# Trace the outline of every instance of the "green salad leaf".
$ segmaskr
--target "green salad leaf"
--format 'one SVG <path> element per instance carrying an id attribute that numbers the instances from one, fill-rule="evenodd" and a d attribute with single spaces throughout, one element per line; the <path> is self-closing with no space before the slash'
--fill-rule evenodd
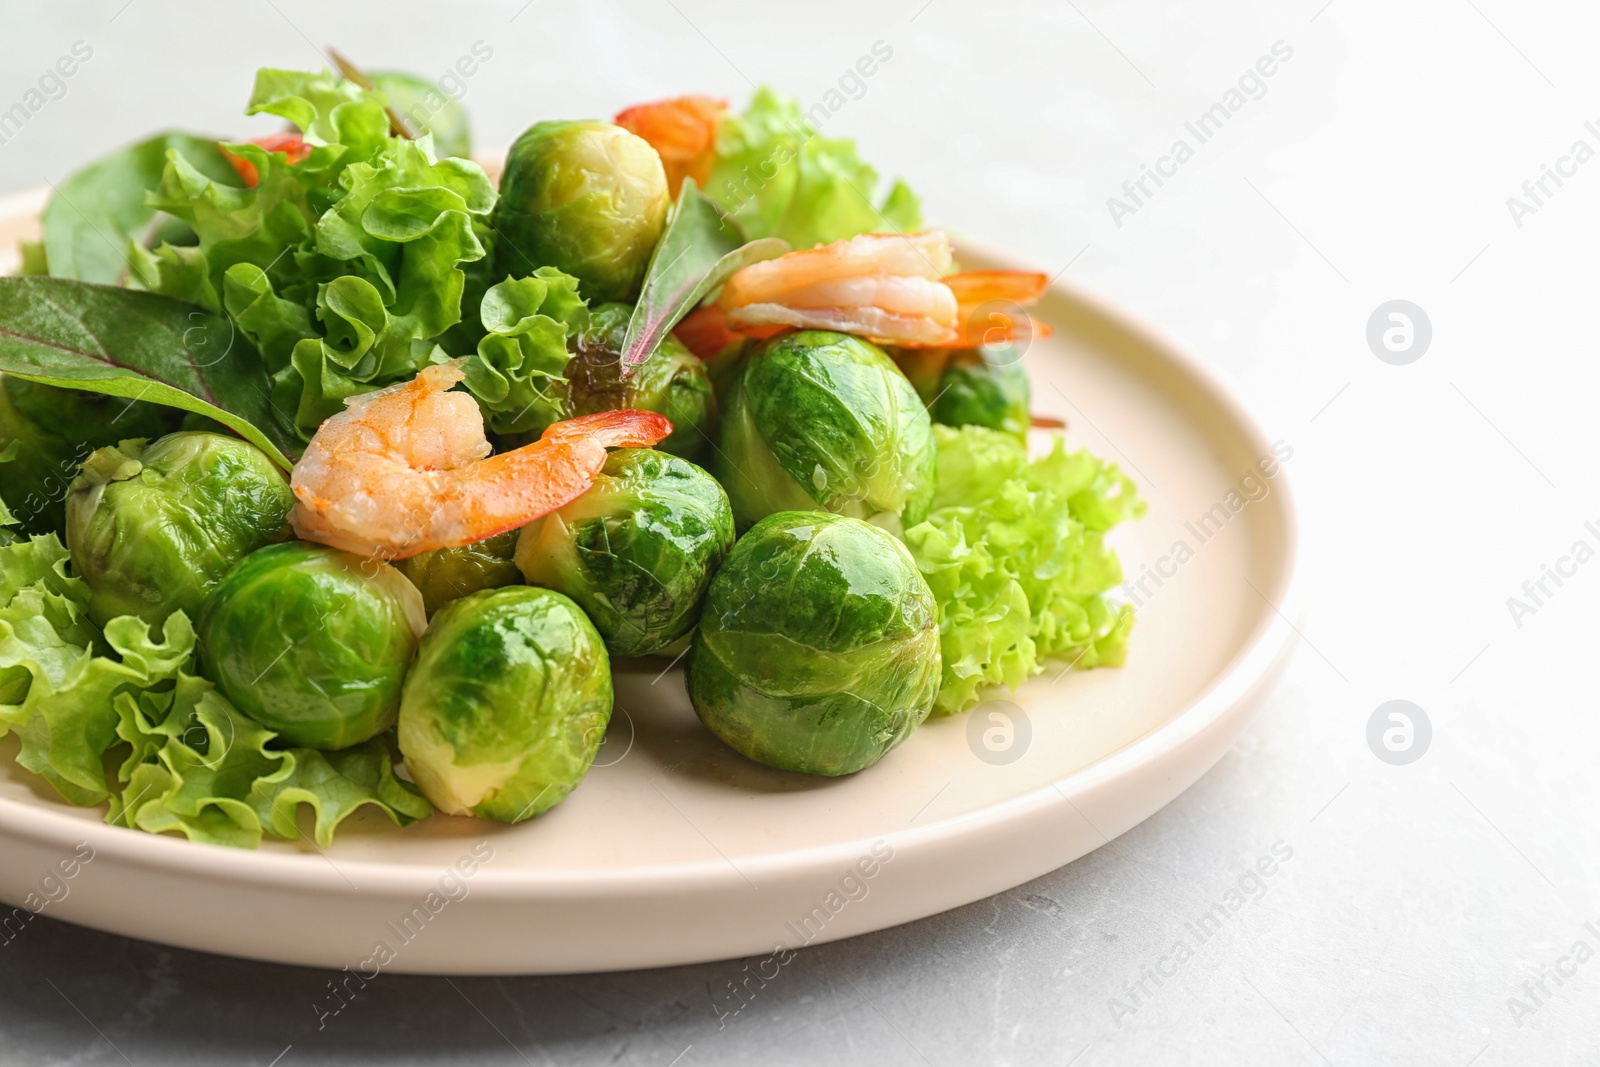
<path id="1" fill-rule="evenodd" d="M 129 274 L 129 243 L 143 244 L 158 224 L 159 209 L 146 203 L 146 195 L 160 185 L 170 152 L 181 156 L 190 166 L 209 179 L 238 186 L 240 178 L 220 152 L 216 140 L 178 132 L 166 132 L 114 152 L 75 172 L 55 189 L 41 216 L 46 271 L 55 276 L 107 284 L 122 284 Z"/>
<path id="2" fill-rule="evenodd" d="M 264 834 L 292 841 L 300 836 L 296 818 L 302 804 L 313 809 L 315 843 L 327 848 L 341 823 L 364 806 L 374 806 L 401 827 L 431 814 L 432 805 L 395 776 L 393 745 L 383 736 L 338 752 L 324 753 L 310 749 L 269 747 L 276 735 L 238 712 L 204 680 L 184 674 L 170 691 L 119 694 L 117 734 L 131 750 L 120 774 L 127 784 L 112 801 L 108 822 L 154 833 L 177 833 L 203 843 L 255 848 Z"/>
<path id="3" fill-rule="evenodd" d="M 85 612 L 89 590 L 65 576 L 67 551 L 53 533 L 0 545 L 0 650 L 0 738 L 29 719 L 39 701 L 62 686 L 97 635 Z"/>
<path id="4" fill-rule="evenodd" d="M 175 615 L 162 642 L 153 641 L 143 621 L 121 617 L 106 628 L 103 641 L 120 655 L 116 660 L 94 654 L 103 638 L 87 617 L 88 588 L 66 574 L 66 550 L 52 533 L 0 547 L 0 697 L 0 732 L 15 732 L 22 741 L 17 763 L 47 780 L 64 797 L 77 805 L 99 803 L 109 796 L 101 755 L 116 741 L 113 696 L 127 685 L 153 685 L 167 677 L 188 657 L 188 649 L 180 650 L 188 620 Z"/>
<path id="5" fill-rule="evenodd" d="M 497 433 L 541 431 L 551 423 L 568 417 L 566 370 L 569 362 L 568 337 L 580 334 L 589 326 L 589 311 L 578 291 L 579 280 L 553 267 L 539 267 L 530 277 L 504 280 L 490 287 L 482 300 L 480 314 L 486 334 L 478 343 L 476 356 L 468 359 L 464 367 L 466 387 L 477 397 L 490 428 Z"/>
<path id="6" fill-rule="evenodd" d="M 756 262 L 775 258 L 791 251 L 788 242 L 770 236 L 746 243 L 738 227 L 687 178 L 663 235 L 650 260 L 640 296 L 630 320 L 621 353 L 624 379 L 647 360 L 672 328 L 739 269 Z"/>
<path id="7" fill-rule="evenodd" d="M 53 533 L 0 545 L 0 736 L 14 732 L 21 740 L 18 764 L 47 780 L 68 802 L 87 806 L 111 800 L 108 822 L 158 833 L 174 832 L 208 843 L 255 848 L 264 833 L 291 840 L 301 835 L 295 820 L 301 804 L 313 808 L 316 841 L 327 846 L 340 823 L 361 807 L 375 806 L 401 826 L 430 814 L 431 805 L 395 776 L 393 743 L 381 738 L 334 754 L 280 746 L 272 733 L 239 714 L 209 683 L 194 674 L 195 630 L 182 611 L 169 615 L 159 636 L 133 615 L 114 618 L 100 634 L 87 617 L 88 588 L 66 573 L 67 552 Z M 114 782 L 107 779 L 106 754 L 122 757 Z"/>
<path id="8" fill-rule="evenodd" d="M 259 72 L 248 112 L 276 114 L 298 125 L 310 152 L 298 162 L 254 144 L 226 144 L 227 151 L 256 168 L 255 187 L 215 180 L 172 151 L 151 204 L 192 228 L 197 244 L 133 250 L 133 280 L 143 287 L 226 313 L 260 354 L 275 406 L 284 413 L 294 434 L 303 441 L 349 397 L 407 379 L 440 355 L 432 343 L 461 322 L 467 267 L 486 258 L 483 239 L 495 198 L 494 187 L 482 169 L 467 159 L 437 159 L 429 136 L 414 141 L 390 136 L 383 95 L 334 76 L 268 69 Z"/>
<path id="9" fill-rule="evenodd" d="M 168 297 L 53 277 L 0 277 L 0 372 L 33 382 L 163 404 L 212 418 L 249 440 L 287 471 L 299 446 L 273 410 L 256 354 L 228 320 Z"/>
<path id="10" fill-rule="evenodd" d="M 1001 683 L 1013 688 L 1044 669 L 1045 659 L 1062 658 L 1078 668 L 1122 664 L 1134 620 L 1131 605 L 1112 603 L 1105 595 L 1123 580 L 1120 562 L 1103 537 L 1112 527 L 1145 511 L 1134 484 L 1112 464 L 1083 451 L 1068 452 L 1059 436 L 1049 454 L 1030 461 L 1024 445 L 1014 436 L 979 426 L 933 426 L 937 449 L 937 495 L 927 520 L 906 530 L 905 539 L 939 604 L 943 677 L 934 712 L 948 715 L 977 704 L 979 687 Z"/>
<path id="11" fill-rule="evenodd" d="M 266 113 L 284 118 L 299 128 L 304 139 L 310 144 L 338 146 L 344 151 L 367 154 L 380 148 L 388 138 L 389 124 L 383 95 L 363 88 L 354 82 L 328 71 L 308 72 L 261 67 L 257 72 L 253 91 L 246 110 L 247 115 Z"/>
<path id="12" fill-rule="evenodd" d="M 854 141 L 822 137 L 802 113 L 796 101 L 764 87 L 757 91 L 744 115 L 725 119 L 718 127 L 714 166 L 704 192 L 739 224 L 748 238 L 779 237 L 800 250 L 869 232 L 910 232 L 922 227 L 920 201 L 904 183 L 896 180 L 881 201 L 874 202 L 879 183 L 878 172 L 858 156 Z"/>
<path id="13" fill-rule="evenodd" d="M 82 648 L 76 662 L 57 686 L 36 675 L 23 704 L 23 716 L 16 730 L 23 744 L 16 762 L 49 782 L 69 802 L 80 805 L 98 804 L 110 797 L 102 756 L 116 741 L 115 696 L 124 689 L 153 686 L 171 679 L 189 658 L 194 635 L 186 617 L 178 612 L 168 618 L 160 641 L 152 639 L 148 626 L 137 617 L 125 616 L 112 620 L 105 629 L 105 641 L 118 658 L 96 655 L 90 646 Z"/>

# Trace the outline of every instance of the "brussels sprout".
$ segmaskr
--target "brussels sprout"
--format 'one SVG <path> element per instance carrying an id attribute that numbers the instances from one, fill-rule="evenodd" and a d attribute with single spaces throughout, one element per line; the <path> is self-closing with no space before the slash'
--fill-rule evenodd
<path id="1" fill-rule="evenodd" d="M 737 341 L 728 344 L 702 360 L 712 385 L 714 395 L 719 405 L 726 405 L 741 370 L 745 358 L 754 344 L 748 339 L 742 338 Z"/>
<path id="2" fill-rule="evenodd" d="M 775 513 L 761 521 L 740 539 L 711 584 L 687 663 L 689 693 L 699 718 L 717 737 L 747 757 L 772 767 L 836 777 L 869 767 L 906 738 L 928 716 L 942 677 L 936 601 L 907 549 L 886 531 L 856 519 L 812 511 Z"/>
<path id="3" fill-rule="evenodd" d="M 716 401 L 704 363 L 669 334 L 625 383 L 620 379 L 620 353 L 634 307 L 623 303 L 607 303 L 592 310 L 588 329 L 575 339 L 576 355 L 567 368 L 569 403 L 573 416 L 602 410 L 641 409 L 663 413 L 673 424 L 673 433 L 656 447 L 663 452 L 695 460 L 709 448 L 716 418 Z"/>
<path id="4" fill-rule="evenodd" d="M 523 276 L 540 266 L 551 265 L 580 279 L 582 294 L 592 302 L 635 299 L 653 250 L 662 235 L 669 205 L 668 182 L 659 156 L 649 143 L 618 126 L 596 121 L 540 122 L 523 133 L 509 151 L 495 215 L 497 276 Z"/>
<path id="5" fill-rule="evenodd" d="M 935 453 L 928 413 L 905 377 L 879 348 L 862 339 L 830 331 L 799 331 L 772 339 L 750 353 L 732 390 L 711 469 L 728 492 L 741 530 L 772 512 L 816 508 L 867 519 L 897 535 L 926 515 L 933 495 Z"/>
<path id="6" fill-rule="evenodd" d="M 236 437 L 186 430 L 148 443 L 137 439 L 93 452 L 72 484 L 66 503 L 66 540 L 76 575 L 90 588 L 89 615 L 100 626 L 118 615 L 137 615 L 154 626 L 179 609 L 196 620 L 208 595 L 230 569 L 254 550 L 288 535 L 287 519 L 295 501 L 286 479 L 261 451 Z"/>
<path id="7" fill-rule="evenodd" d="M 573 598 L 593 621 L 613 655 L 638 656 L 659 652 L 693 628 L 707 585 L 735 540 L 732 513 L 724 490 L 709 474 L 686 460 L 648 449 L 626 449 L 613 452 L 593 486 L 574 502 L 524 527 L 516 549 L 516 562 L 530 583 L 555 589 Z"/>
<path id="8" fill-rule="evenodd" d="M 466 546 L 434 550 L 396 561 L 394 566 L 417 587 L 422 596 L 427 615 L 431 617 L 447 603 L 480 591 L 521 583 L 522 575 L 513 559 L 520 531 L 512 530 Z"/>
<path id="9" fill-rule="evenodd" d="M 963 350 L 939 349 L 893 349 L 890 354 L 928 406 L 933 422 L 949 426 L 979 425 L 1025 439 L 1031 420 L 1031 397 L 1029 381 L 1020 363 L 1020 352 L 1011 344 Z"/>
<path id="10" fill-rule="evenodd" d="M 156 438 L 175 427 L 178 413 L 171 409 L 103 394 L 46 386 L 6 375 L 0 381 L 0 453 L 10 452 L 12 460 L 0 466 L 0 495 L 7 500 L 25 533 L 61 532 L 65 524 L 64 501 L 68 487 L 84 459 L 96 449 L 127 438 Z"/>
<path id="11" fill-rule="evenodd" d="M 457 100 L 445 94 L 439 85 L 422 77 L 402 72 L 372 72 L 368 75 L 375 87 L 384 93 L 392 110 L 403 119 L 413 132 L 433 134 L 436 156 L 470 158 L 472 143 L 470 124 L 466 111 Z"/>
<path id="12" fill-rule="evenodd" d="M 426 623 L 420 594 L 394 567 L 321 545 L 291 542 L 259 549 L 232 569 L 207 601 L 198 631 L 202 671 L 240 711 L 295 745 L 326 750 L 342 749 L 374 737 L 396 722 L 404 676 Z"/>
<path id="13" fill-rule="evenodd" d="M 613 689 L 607 652 L 592 623 L 570 599 L 554 591 L 529 586 L 483 591 L 448 605 L 433 619 L 405 685 L 399 720 L 399 742 L 409 773 L 428 798 L 442 811 L 515 823 L 537 815 L 563 800 L 585 776 L 604 738 L 612 711 Z"/>

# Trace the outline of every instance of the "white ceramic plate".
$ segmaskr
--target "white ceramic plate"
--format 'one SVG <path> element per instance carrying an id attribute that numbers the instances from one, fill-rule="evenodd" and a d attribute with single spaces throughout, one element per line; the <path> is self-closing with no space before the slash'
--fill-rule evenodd
<path id="1" fill-rule="evenodd" d="M 1207 371 L 1162 341 L 1063 285 L 1042 299 L 1036 313 L 1057 331 L 1027 353 L 1037 410 L 1067 419 L 1069 441 L 1120 461 L 1151 503 L 1149 516 L 1114 536 L 1130 578 L 1156 568 L 1162 578 L 1147 577 L 1127 667 L 1045 675 L 969 715 L 931 721 L 874 768 L 843 780 L 821 780 L 764 769 L 727 750 L 697 723 L 677 668 L 646 662 L 621 666 L 613 726 L 592 774 L 566 802 L 544 817 L 514 828 L 439 815 L 401 832 L 379 817 L 353 819 L 326 854 L 305 843 L 271 843 L 252 853 L 104 826 L 100 809 L 73 809 L 13 765 L 14 738 L 0 745 L 0 901 L 20 905 L 79 841 L 94 851 L 46 915 L 157 942 L 279 962 L 425 973 L 550 973 L 646 967 L 772 953 L 906 923 L 1014 887 L 1084 855 L 1158 811 L 1220 759 L 1262 700 L 1295 635 L 1295 516 L 1283 473 L 1264 479 L 1256 466 L 1273 446 Z M 31 232 L 41 196 L 0 200 L 0 248 Z M 1013 266 L 967 247 L 961 256 L 968 267 Z"/>

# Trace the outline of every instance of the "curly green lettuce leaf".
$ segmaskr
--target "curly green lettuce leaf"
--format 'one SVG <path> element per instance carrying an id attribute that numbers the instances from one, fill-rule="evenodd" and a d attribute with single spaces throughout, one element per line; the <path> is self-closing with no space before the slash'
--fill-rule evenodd
<path id="1" fill-rule="evenodd" d="M 125 689 L 151 687 L 172 679 L 192 655 L 193 629 L 181 612 L 169 617 L 159 640 L 141 619 L 129 615 L 110 620 L 103 636 L 117 658 L 95 654 L 93 644 L 63 640 L 59 630 L 50 635 L 37 628 L 32 636 L 37 649 L 63 657 L 75 646 L 78 654 L 62 676 L 52 679 L 38 658 L 18 661 L 33 677 L 20 706 L 1 712 L 15 717 L 13 728 L 22 741 L 17 763 L 46 780 L 69 802 L 80 805 L 98 804 L 110 797 L 102 757 L 117 742 L 115 697 Z M 42 590 L 25 590 L 7 606 L 7 613 L 42 594 Z M 81 584 L 72 578 L 64 594 L 69 601 L 81 593 Z M 73 612 L 81 611 L 83 605 L 73 602 Z"/>
<path id="2" fill-rule="evenodd" d="M 277 735 L 239 713 L 204 680 L 183 673 L 171 691 L 119 694 L 117 732 L 131 752 L 118 775 L 125 785 L 113 799 L 107 822 L 155 833 L 176 833 L 198 842 L 254 849 L 264 834 L 290 840 L 301 837 L 297 816 L 303 804 L 313 811 L 313 838 L 321 848 L 330 845 L 339 826 L 359 809 L 372 805 L 401 827 L 431 814 L 432 806 L 394 773 L 395 752 L 383 737 L 336 753 L 270 747 Z"/>
<path id="3" fill-rule="evenodd" d="M 999 684 L 1014 688 L 1043 669 L 1043 660 L 1061 657 L 1079 669 L 1123 663 L 1134 620 L 1131 605 L 1114 603 L 1104 596 L 1123 580 L 1120 562 L 1103 537 L 1114 526 L 1145 511 L 1134 484 L 1112 465 L 1084 451 L 1068 452 L 1059 436 L 1049 455 L 1030 461 L 1023 445 L 1010 435 L 978 426 L 934 427 L 938 454 L 937 495 L 928 519 L 906 531 L 905 539 L 940 606 L 943 676 L 934 711 L 947 715 L 977 704 L 981 687 Z"/>
<path id="4" fill-rule="evenodd" d="M 880 180 L 877 171 L 858 156 L 854 141 L 822 137 L 793 100 L 763 87 L 757 91 L 744 115 L 726 118 L 718 127 L 715 165 L 703 191 L 737 221 L 748 240 L 777 236 L 799 250 L 868 232 L 906 232 L 922 228 L 919 200 L 903 182 L 896 181 L 881 201 L 875 201 Z"/>
<path id="5" fill-rule="evenodd" d="M 0 664 L 0 737 L 31 716 L 41 698 L 61 686 L 98 635 L 86 615 L 88 591 L 82 583 L 64 576 L 69 554 L 54 533 L 0 545 Z M 26 703 L 37 681 L 41 687 L 33 705 Z"/>
<path id="6" fill-rule="evenodd" d="M 569 359 L 567 338 L 581 333 L 588 328 L 589 314 L 585 301 L 578 294 L 578 280 L 554 267 L 540 267 L 529 277 L 505 280 L 490 287 L 482 300 L 480 315 L 486 334 L 478 343 L 477 355 L 468 359 L 464 368 L 466 388 L 478 399 L 491 429 L 498 433 L 536 432 L 566 416 L 566 370 Z"/>
<path id="7" fill-rule="evenodd" d="M 295 820 L 301 804 L 314 810 L 314 838 L 319 845 L 327 848 L 340 824 L 362 807 L 372 805 L 402 828 L 433 813 L 433 807 L 414 787 L 395 776 L 396 747 L 388 736 L 382 736 L 333 753 L 303 748 L 285 750 L 283 766 L 273 774 L 258 779 L 252 788 L 251 803 L 268 834 L 289 840 L 299 835 Z"/>
<path id="8" fill-rule="evenodd" d="M 311 305 L 322 332 L 293 341 L 287 362 L 281 358 L 287 341 L 310 324 L 283 305 L 294 296 L 274 292 L 270 274 L 239 265 L 230 270 L 224 284 L 230 311 L 248 335 L 247 321 L 257 325 L 272 379 L 274 403 L 293 412 L 297 432 L 308 438 L 322 421 L 342 408 L 345 398 L 409 378 L 435 358 L 430 341 L 459 323 L 466 276 L 462 266 L 486 255 L 477 230 L 495 201 L 493 189 L 482 169 L 467 160 L 451 159 L 434 162 L 425 143 L 395 139 L 369 163 L 352 164 L 339 177 L 346 194 L 315 224 L 314 253 L 296 257 L 302 267 L 331 280 L 319 287 Z"/>
<path id="9" fill-rule="evenodd" d="M 130 250 L 134 284 L 227 313 L 257 350 L 271 382 L 271 401 L 299 439 L 305 439 L 350 396 L 408 379 L 435 357 L 434 342 L 461 323 L 468 267 L 485 259 L 484 235 L 495 198 L 494 186 L 478 165 L 458 158 L 436 159 L 429 136 L 412 141 L 390 136 L 383 96 L 329 75 L 267 69 L 260 72 L 248 112 L 278 114 L 299 126 L 311 151 L 297 162 L 253 144 L 226 144 L 226 151 L 253 166 L 259 179 L 252 189 L 214 180 L 171 151 L 159 187 L 146 202 L 192 228 L 197 244 Z"/>
<path id="10" fill-rule="evenodd" d="M 384 146 L 391 128 L 385 110 L 386 98 L 382 93 L 364 88 L 331 72 L 306 72 L 261 67 L 257 72 L 254 88 L 246 112 L 247 116 L 264 113 L 280 116 L 299 128 L 305 141 L 314 145 L 338 145 L 363 157 Z"/>

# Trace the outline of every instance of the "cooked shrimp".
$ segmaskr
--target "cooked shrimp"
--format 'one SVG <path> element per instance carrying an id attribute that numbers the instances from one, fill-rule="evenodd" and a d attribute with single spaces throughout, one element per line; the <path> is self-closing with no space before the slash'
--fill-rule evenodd
<path id="1" fill-rule="evenodd" d="M 955 295 L 958 305 L 958 326 L 961 336 L 955 347 L 972 348 L 1014 341 L 1049 337 L 1052 331 L 1048 325 L 1034 320 L 1022 310 L 1039 298 L 1048 286 L 1049 280 L 1044 273 L 987 270 L 962 272 L 943 279 Z"/>
<path id="2" fill-rule="evenodd" d="M 878 342 L 905 345 L 952 345 L 959 339 L 956 296 L 942 279 L 952 263 L 949 240 L 941 230 L 909 234 L 866 234 L 747 266 L 729 278 L 718 301 L 731 330 L 756 334 L 782 326 L 828 329 L 857 334 Z"/>
<path id="3" fill-rule="evenodd" d="M 448 391 L 464 377 L 459 360 L 425 368 L 413 381 L 347 399 L 347 409 L 323 422 L 292 472 L 291 484 L 298 501 L 291 522 L 300 537 L 370 557 L 397 559 L 440 548 L 465 545 L 523 525 L 575 499 L 587 489 L 606 461 L 607 447 L 650 447 L 671 433 L 671 423 L 659 413 L 611 410 L 550 425 L 538 442 L 492 457 L 478 404 L 468 393 Z"/>
<path id="4" fill-rule="evenodd" d="M 729 330 L 723 312 L 714 304 L 700 308 L 686 316 L 672 331 L 675 337 L 703 360 L 709 360 L 732 344 L 742 341 L 742 336 Z"/>
<path id="5" fill-rule="evenodd" d="M 647 141 L 656 149 L 663 163 L 672 197 L 676 198 L 685 177 L 693 177 L 698 185 L 705 186 L 715 160 L 715 142 L 718 125 L 727 112 L 727 102 L 704 96 L 691 95 L 629 107 L 616 115 L 614 122 Z"/>

